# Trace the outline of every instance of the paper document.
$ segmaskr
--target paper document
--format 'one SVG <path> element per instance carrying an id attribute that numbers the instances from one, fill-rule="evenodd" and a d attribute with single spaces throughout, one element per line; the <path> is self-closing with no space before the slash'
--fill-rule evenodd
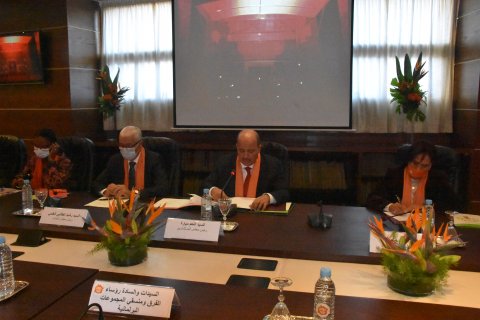
<path id="1" fill-rule="evenodd" d="M 201 204 L 201 197 L 197 195 L 193 194 L 190 194 L 191 197 L 187 199 L 169 198 L 164 198 L 160 200 L 155 203 L 155 207 L 163 206 L 165 203 L 165 208 L 168 209 L 178 209 L 187 207 L 192 206 L 200 206 Z"/>
<path id="2" fill-rule="evenodd" d="M 85 204 L 85 206 L 99 207 L 102 208 L 109 208 L 109 202 L 110 198 L 106 197 L 101 197 L 89 203 Z M 129 199 L 121 199 L 126 203 L 128 203 Z"/>
<path id="3" fill-rule="evenodd" d="M 454 225 L 458 227 L 480 228 L 480 215 L 466 214 L 462 213 L 458 213 L 454 215 Z"/>
<path id="4" fill-rule="evenodd" d="M 257 212 L 272 213 L 288 213 L 290 209 L 292 204 L 291 202 L 288 202 L 284 204 L 280 204 L 270 205 L 264 210 L 259 211 Z M 232 204 L 236 204 L 237 208 L 250 210 L 250 206 L 255 199 L 256 198 L 240 197 L 232 197 Z"/>

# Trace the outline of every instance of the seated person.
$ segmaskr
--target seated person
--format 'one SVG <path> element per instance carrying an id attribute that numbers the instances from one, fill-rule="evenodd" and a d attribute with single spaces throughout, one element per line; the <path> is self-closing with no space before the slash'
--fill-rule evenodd
<path id="1" fill-rule="evenodd" d="M 210 194 L 214 200 L 227 196 L 235 196 L 256 198 L 251 205 L 252 210 L 263 210 L 270 204 L 283 203 L 289 200 L 288 182 L 281 163 L 277 158 L 267 155 L 261 153 L 261 145 L 260 138 L 257 132 L 253 130 L 243 130 L 238 135 L 236 145 L 237 152 L 220 159 L 212 173 L 204 181 L 203 188 L 210 188 Z M 231 175 L 232 170 L 235 170 L 235 179 L 229 182 L 226 186 L 223 195 L 221 188 L 227 181 Z"/>
<path id="2" fill-rule="evenodd" d="M 443 212 L 441 210 L 454 209 L 455 205 L 455 195 L 452 187 L 450 186 L 447 174 L 445 172 L 432 169 L 432 165 L 435 161 L 435 147 L 429 143 L 424 141 L 418 141 L 412 145 L 409 151 L 406 165 L 396 168 L 388 170 L 383 182 L 376 191 L 368 196 L 366 207 L 377 212 L 381 212 L 385 209 L 395 215 L 408 212 L 424 205 L 425 199 L 432 199 L 437 212 Z"/>
<path id="3" fill-rule="evenodd" d="M 93 183 L 92 189 L 95 194 L 110 197 L 128 197 L 132 188 L 139 190 L 140 198 L 144 200 L 156 197 L 160 198 L 166 195 L 168 191 L 167 181 L 160 156 L 156 153 L 145 149 L 142 144 L 142 133 L 139 128 L 132 126 L 127 126 L 120 131 L 119 138 L 119 148 L 120 152 L 112 156 L 109 160 L 105 169 L 99 175 Z"/>
<path id="4" fill-rule="evenodd" d="M 31 183 L 32 189 L 43 188 L 53 189 L 58 188 L 65 188 L 67 179 L 69 178 L 72 165 L 70 159 L 68 159 L 61 148 L 57 143 L 57 139 L 53 130 L 49 129 L 41 129 L 36 135 L 33 140 L 34 150 L 34 155 L 28 161 L 21 173 L 17 174 L 12 183 L 12 187 L 20 188 L 23 184 L 23 179 L 25 175 L 29 175 L 31 179 Z"/>

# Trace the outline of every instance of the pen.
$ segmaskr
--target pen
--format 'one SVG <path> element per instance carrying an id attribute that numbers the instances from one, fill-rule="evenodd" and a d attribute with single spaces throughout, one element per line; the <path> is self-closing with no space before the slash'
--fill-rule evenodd
<path id="1" fill-rule="evenodd" d="M 395 195 L 396 198 L 398 203 L 401 203 L 401 200 L 398 195 Z"/>

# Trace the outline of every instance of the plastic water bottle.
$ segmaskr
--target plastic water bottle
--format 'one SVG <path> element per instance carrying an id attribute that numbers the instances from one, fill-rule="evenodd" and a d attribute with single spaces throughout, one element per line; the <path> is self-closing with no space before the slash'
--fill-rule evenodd
<path id="1" fill-rule="evenodd" d="M 203 191 L 203 195 L 201 201 L 201 220 L 212 220 L 212 203 L 211 198 L 209 194 L 209 189 L 204 189 Z"/>
<path id="2" fill-rule="evenodd" d="M 431 230 L 434 228 L 435 224 L 435 211 L 433 205 L 433 203 L 431 199 L 427 199 L 425 200 L 426 218 L 426 223 L 428 223 L 430 227 L 430 231 Z"/>
<path id="3" fill-rule="evenodd" d="M 8 245 L 7 245 L 3 236 L 0 236 L 0 299 L 10 295 L 15 289 L 15 284 L 13 268 L 12 257 L 11 251 Z"/>
<path id="4" fill-rule="evenodd" d="M 33 213 L 32 189 L 30 183 L 29 179 L 24 179 L 24 183 L 22 189 L 22 204 L 23 214 L 27 215 Z"/>
<path id="5" fill-rule="evenodd" d="M 333 281 L 331 278 L 331 269 L 327 267 L 322 267 L 320 273 L 320 277 L 317 281 L 315 285 L 314 298 L 314 303 L 313 318 L 316 320 L 334 320 L 335 290 L 335 286 Z"/>

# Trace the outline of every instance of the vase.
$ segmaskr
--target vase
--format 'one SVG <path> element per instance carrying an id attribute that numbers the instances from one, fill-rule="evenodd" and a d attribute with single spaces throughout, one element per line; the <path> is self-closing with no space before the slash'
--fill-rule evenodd
<path id="1" fill-rule="evenodd" d="M 389 273 L 387 280 L 387 284 L 389 288 L 396 292 L 409 296 L 414 296 L 418 297 L 431 295 L 435 290 L 436 278 L 433 276 L 427 276 L 417 279 L 414 281 L 409 280 L 408 278 L 400 274 L 396 273 Z"/>
<path id="2" fill-rule="evenodd" d="M 137 245 L 117 247 L 113 250 L 108 250 L 108 257 L 111 264 L 117 266 L 131 266 L 139 264 L 145 260 L 147 256 L 147 250 L 148 246 L 144 244 L 140 244 L 142 245 Z"/>

